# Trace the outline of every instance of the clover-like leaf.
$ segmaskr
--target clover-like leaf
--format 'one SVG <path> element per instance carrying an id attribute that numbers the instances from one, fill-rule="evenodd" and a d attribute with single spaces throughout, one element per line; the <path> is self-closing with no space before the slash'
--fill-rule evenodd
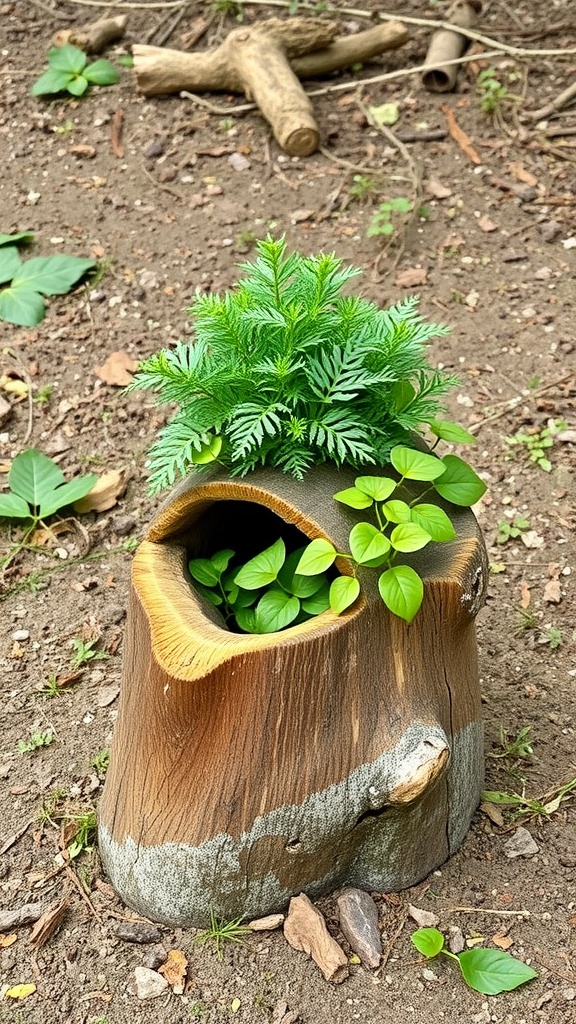
<path id="1" fill-rule="evenodd" d="M 51 69 L 71 75 L 80 74 L 87 64 L 87 55 L 78 47 L 71 44 L 67 44 L 61 47 L 54 47 L 49 50 L 48 55 L 48 62 Z"/>
<path id="2" fill-rule="evenodd" d="M 12 463 L 8 477 L 8 483 L 11 491 L 24 499 L 34 508 L 39 507 L 46 496 L 60 485 L 65 483 L 65 478 L 63 472 L 48 456 L 36 449 L 27 449 L 16 456 Z"/>
<path id="3" fill-rule="evenodd" d="M 27 289 L 46 295 L 58 295 L 67 293 L 87 271 L 95 267 L 97 263 L 93 260 L 69 255 L 57 255 L 48 257 L 35 257 L 22 264 L 12 281 L 12 288 L 19 287 L 25 285 Z"/>
<path id="4" fill-rule="evenodd" d="M 89 83 L 104 86 L 115 84 L 119 81 L 120 74 L 116 68 L 107 59 L 100 59 L 85 67 L 83 71 L 83 76 Z"/>
<path id="5" fill-rule="evenodd" d="M 45 305 L 42 296 L 35 291 L 22 287 L 8 287 L 0 291 L 0 319 L 17 326 L 28 327 L 34 326 L 41 322 L 45 314 Z"/>
<path id="6" fill-rule="evenodd" d="M 4 246 L 0 252 L 0 284 L 11 281 L 22 265 L 18 250 L 15 245 Z"/>
<path id="7" fill-rule="evenodd" d="M 0 517 L 11 518 L 29 518 L 31 515 L 31 511 L 27 501 L 15 494 L 11 493 L 0 493 Z"/>

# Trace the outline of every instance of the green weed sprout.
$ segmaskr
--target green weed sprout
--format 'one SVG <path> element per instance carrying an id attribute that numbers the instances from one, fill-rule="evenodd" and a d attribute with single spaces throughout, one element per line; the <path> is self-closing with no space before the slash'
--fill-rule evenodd
<path id="1" fill-rule="evenodd" d="M 406 197 L 396 197 L 380 204 L 378 209 L 373 215 L 367 230 L 367 237 L 373 237 L 382 235 L 387 236 L 393 236 L 395 229 L 395 214 L 404 215 L 412 212 L 413 206 L 412 202 Z"/>
<path id="2" fill-rule="evenodd" d="M 412 934 L 411 939 L 412 943 L 421 954 L 430 959 L 442 955 L 456 962 L 468 987 L 483 994 L 494 995 L 515 989 L 538 976 L 537 972 L 531 967 L 507 953 L 499 950 L 486 948 L 474 948 L 455 955 L 445 948 L 445 940 L 443 934 L 435 928 L 421 928 Z"/>
<path id="3" fill-rule="evenodd" d="M 100 59 L 90 64 L 85 53 L 76 46 L 69 44 L 62 47 L 51 48 L 48 53 L 49 69 L 42 74 L 33 85 L 31 91 L 32 95 L 39 97 L 55 95 L 66 92 L 75 97 L 83 96 L 91 85 L 108 86 L 118 82 L 120 75 L 116 68 L 106 59 Z"/>

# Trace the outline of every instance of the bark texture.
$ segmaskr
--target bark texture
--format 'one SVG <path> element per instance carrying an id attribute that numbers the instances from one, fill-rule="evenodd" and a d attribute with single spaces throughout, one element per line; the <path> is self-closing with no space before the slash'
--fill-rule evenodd
<path id="1" fill-rule="evenodd" d="M 120 15 L 115 17 L 102 19 L 84 26 L 60 30 L 53 36 L 53 44 L 58 47 L 69 44 L 73 44 L 87 53 L 97 54 L 102 52 L 107 46 L 123 37 L 125 32 L 128 20 L 127 16 Z"/>

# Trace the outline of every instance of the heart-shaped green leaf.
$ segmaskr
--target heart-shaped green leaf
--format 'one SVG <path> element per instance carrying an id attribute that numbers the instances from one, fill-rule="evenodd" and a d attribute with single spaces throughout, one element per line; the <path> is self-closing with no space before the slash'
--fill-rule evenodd
<path id="1" fill-rule="evenodd" d="M 49 50 L 48 55 L 48 62 L 51 69 L 70 74 L 78 74 L 82 72 L 87 63 L 87 56 L 80 48 L 71 44 L 67 44 L 61 47 L 54 47 Z"/>
<path id="2" fill-rule="evenodd" d="M 210 558 L 191 559 L 188 564 L 189 571 L 194 580 L 207 587 L 216 586 L 220 578 L 220 573 Z"/>
<path id="3" fill-rule="evenodd" d="M 17 287 L 11 287 L 0 290 L 0 319 L 18 326 L 29 327 L 34 326 L 41 322 L 45 314 L 45 305 L 42 296 L 37 292 L 23 286 Z"/>
<path id="4" fill-rule="evenodd" d="M 443 420 L 431 420 L 428 424 L 431 432 L 436 436 L 448 442 L 456 444 L 476 444 L 476 438 L 462 427 L 459 424 Z"/>
<path id="5" fill-rule="evenodd" d="M 355 488 L 376 501 L 381 502 L 386 501 L 397 487 L 397 481 L 387 477 L 362 476 L 355 479 Z"/>
<path id="6" fill-rule="evenodd" d="M 12 463 L 8 477 L 10 490 L 24 499 L 33 507 L 39 507 L 45 498 L 56 488 L 65 482 L 65 477 L 61 470 L 48 456 L 36 449 L 27 449 L 16 456 Z"/>
<path id="7" fill-rule="evenodd" d="M 396 551 L 403 552 L 413 552 L 421 549 L 427 545 L 431 540 L 431 536 L 427 531 L 417 524 L 412 523 L 402 523 L 395 527 L 390 536 L 390 544 Z"/>
<path id="8" fill-rule="evenodd" d="M 53 69 L 48 69 L 35 81 L 31 89 L 31 94 L 35 96 L 55 95 L 66 90 L 72 73 Z"/>
<path id="9" fill-rule="evenodd" d="M 349 540 L 351 554 L 360 565 L 381 565 L 390 549 L 390 541 L 376 527 L 369 523 L 358 523 L 351 530 Z"/>
<path id="10" fill-rule="evenodd" d="M 8 245 L 15 245 L 20 242 L 23 243 L 28 243 L 34 241 L 35 233 L 32 231 L 24 231 L 13 234 L 4 234 L 0 233 L 0 247 Z"/>
<path id="11" fill-rule="evenodd" d="M 316 538 L 305 548 L 299 561 L 296 570 L 298 575 L 314 576 L 324 572 L 332 565 L 337 555 L 336 550 L 331 542 L 324 538 Z"/>
<path id="12" fill-rule="evenodd" d="M 412 521 L 411 510 L 409 505 L 406 502 L 396 499 L 387 502 L 382 506 L 382 510 L 388 521 L 398 524 Z"/>
<path id="13" fill-rule="evenodd" d="M 340 576 L 333 580 L 330 586 L 329 595 L 330 607 L 335 613 L 340 614 L 354 603 L 358 597 L 360 592 L 360 586 L 359 582 L 355 577 L 347 576 Z"/>
<path id="14" fill-rule="evenodd" d="M 310 616 L 318 615 L 327 610 L 330 606 L 330 585 L 322 575 L 324 581 L 321 588 L 312 596 L 301 601 L 302 610 Z"/>
<path id="15" fill-rule="evenodd" d="M 57 295 L 67 293 L 89 269 L 94 268 L 96 264 L 94 260 L 66 255 L 58 255 L 47 257 L 34 257 L 23 264 L 13 279 L 12 288 L 25 285 L 27 289 L 39 292 L 44 295 Z"/>
<path id="16" fill-rule="evenodd" d="M 456 532 L 450 519 L 443 509 L 438 506 L 433 504 L 422 503 L 416 505 L 411 508 L 411 515 L 412 521 L 418 525 L 430 535 L 433 541 L 438 542 L 450 541 L 456 537 Z"/>
<path id="17" fill-rule="evenodd" d="M 445 467 L 445 471 L 440 479 L 434 482 L 435 489 L 441 496 L 453 504 L 464 507 L 468 507 L 476 503 L 487 490 L 486 485 L 468 464 L 456 455 L 445 455 L 442 461 Z"/>
<path id="18" fill-rule="evenodd" d="M 378 584 L 380 594 L 384 603 L 392 613 L 410 623 L 420 608 L 423 598 L 423 581 L 412 567 L 404 565 L 398 565 L 389 569 L 380 576 Z"/>
<path id="19" fill-rule="evenodd" d="M 371 507 L 373 503 L 371 498 L 356 487 L 350 487 L 334 494 L 334 499 L 340 503 L 355 509 L 363 509 Z"/>
<path id="20" fill-rule="evenodd" d="M 278 541 L 250 560 L 237 572 L 234 578 L 237 585 L 247 590 L 254 590 L 272 583 L 276 578 L 285 561 L 286 551 L 284 542 L 280 537 Z"/>
<path id="21" fill-rule="evenodd" d="M 199 451 L 193 451 L 191 458 L 192 463 L 196 465 L 206 465 L 216 460 L 222 448 L 222 436 L 213 436 L 208 443 L 202 445 Z"/>
<path id="22" fill-rule="evenodd" d="M 445 940 L 443 935 L 438 929 L 430 927 L 417 929 L 411 936 L 411 940 L 413 944 L 420 953 L 428 958 L 432 958 L 438 955 L 444 947 Z"/>
<path id="23" fill-rule="evenodd" d="M 391 463 L 400 474 L 407 479 L 419 481 L 431 481 L 436 479 L 444 473 L 446 468 L 443 462 L 435 456 L 404 446 L 395 446 L 390 453 Z"/>
<path id="24" fill-rule="evenodd" d="M 300 601 L 295 597 L 287 594 L 281 590 L 272 590 L 265 593 L 261 598 L 255 608 L 255 631 L 259 633 L 270 633 L 284 629 L 297 617 L 300 611 Z"/>

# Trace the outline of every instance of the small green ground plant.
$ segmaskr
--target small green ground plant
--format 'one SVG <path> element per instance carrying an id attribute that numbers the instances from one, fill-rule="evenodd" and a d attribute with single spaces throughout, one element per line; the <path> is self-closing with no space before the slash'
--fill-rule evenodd
<path id="1" fill-rule="evenodd" d="M 245 945 L 245 939 L 248 935 L 252 934 L 250 928 L 242 924 L 243 917 L 227 922 L 219 920 L 212 910 L 210 916 L 210 927 L 196 935 L 194 940 L 198 945 L 202 946 L 210 942 L 214 942 L 218 960 L 222 960 L 224 945 L 229 944 Z"/>
<path id="2" fill-rule="evenodd" d="M 34 236 L 29 231 L 11 235 L 0 235 L 0 319 L 18 326 L 30 327 L 39 324 L 45 316 L 44 296 L 66 295 L 85 274 L 96 266 L 96 261 L 73 256 L 57 255 L 46 257 L 34 257 L 24 262 L 20 258 L 17 245 L 32 240 Z"/>
<path id="3" fill-rule="evenodd" d="M 511 521 L 505 519 L 498 522 L 497 527 L 496 543 L 502 545 L 513 539 L 519 539 L 522 535 L 524 531 L 530 528 L 530 521 L 523 516 L 517 516 Z"/>
<path id="4" fill-rule="evenodd" d="M 522 450 L 527 454 L 530 461 L 534 463 L 543 471 L 549 473 L 552 469 L 552 464 L 546 453 L 554 446 L 555 435 L 567 427 L 566 421 L 557 421 L 550 419 L 545 427 L 532 433 L 521 431 L 510 437 L 505 438 L 506 444 L 511 448 Z"/>
<path id="5" fill-rule="evenodd" d="M 476 82 L 477 90 L 480 102 L 480 108 L 484 113 L 493 114 L 501 110 L 502 105 L 508 96 L 508 89 L 497 77 L 496 71 L 492 66 L 481 71 L 478 75 Z"/>
<path id="6" fill-rule="evenodd" d="M 46 731 L 32 733 L 29 740 L 19 740 L 18 747 L 20 753 L 31 753 L 43 747 L 50 745 L 55 739 L 54 733 L 50 730 L 44 730 Z"/>
<path id="7" fill-rule="evenodd" d="M 413 208 L 413 204 L 409 198 L 400 196 L 391 199 L 381 203 L 376 211 L 373 215 L 367 230 L 367 237 L 388 236 L 392 236 L 396 231 L 400 218 L 412 212 Z"/>
<path id="8" fill-rule="evenodd" d="M 538 977 L 537 972 L 531 967 L 507 953 L 496 949 L 482 948 L 469 949 L 459 954 L 454 954 L 445 948 L 445 940 L 443 935 L 437 928 L 421 928 L 412 934 L 411 939 L 412 943 L 421 954 L 429 959 L 442 955 L 457 963 L 466 984 L 472 989 L 486 995 L 495 995 L 505 991 L 511 991 L 531 980 Z"/>
<path id="9" fill-rule="evenodd" d="M 525 759 L 531 757 L 533 753 L 533 746 L 530 738 L 531 726 L 525 726 L 521 728 L 516 735 L 510 735 L 501 724 L 499 732 L 499 743 L 501 750 L 497 752 L 491 752 L 488 756 L 495 758 L 504 758 Z"/>
<path id="10" fill-rule="evenodd" d="M 101 59 L 89 64 L 87 56 L 81 49 L 70 44 L 60 47 L 55 47 L 49 50 L 48 55 L 49 68 L 34 83 L 31 90 L 32 95 L 40 97 L 57 95 L 66 92 L 75 97 L 80 97 L 85 94 L 91 85 L 106 86 L 117 83 L 120 76 L 118 71 L 107 59 Z"/>
<path id="11" fill-rule="evenodd" d="M 103 660 L 108 658 L 109 656 L 105 651 L 95 650 L 96 640 L 83 641 L 83 637 L 73 637 L 72 645 L 74 652 L 72 660 L 72 665 L 73 669 L 79 668 L 83 665 L 95 660 Z"/>

